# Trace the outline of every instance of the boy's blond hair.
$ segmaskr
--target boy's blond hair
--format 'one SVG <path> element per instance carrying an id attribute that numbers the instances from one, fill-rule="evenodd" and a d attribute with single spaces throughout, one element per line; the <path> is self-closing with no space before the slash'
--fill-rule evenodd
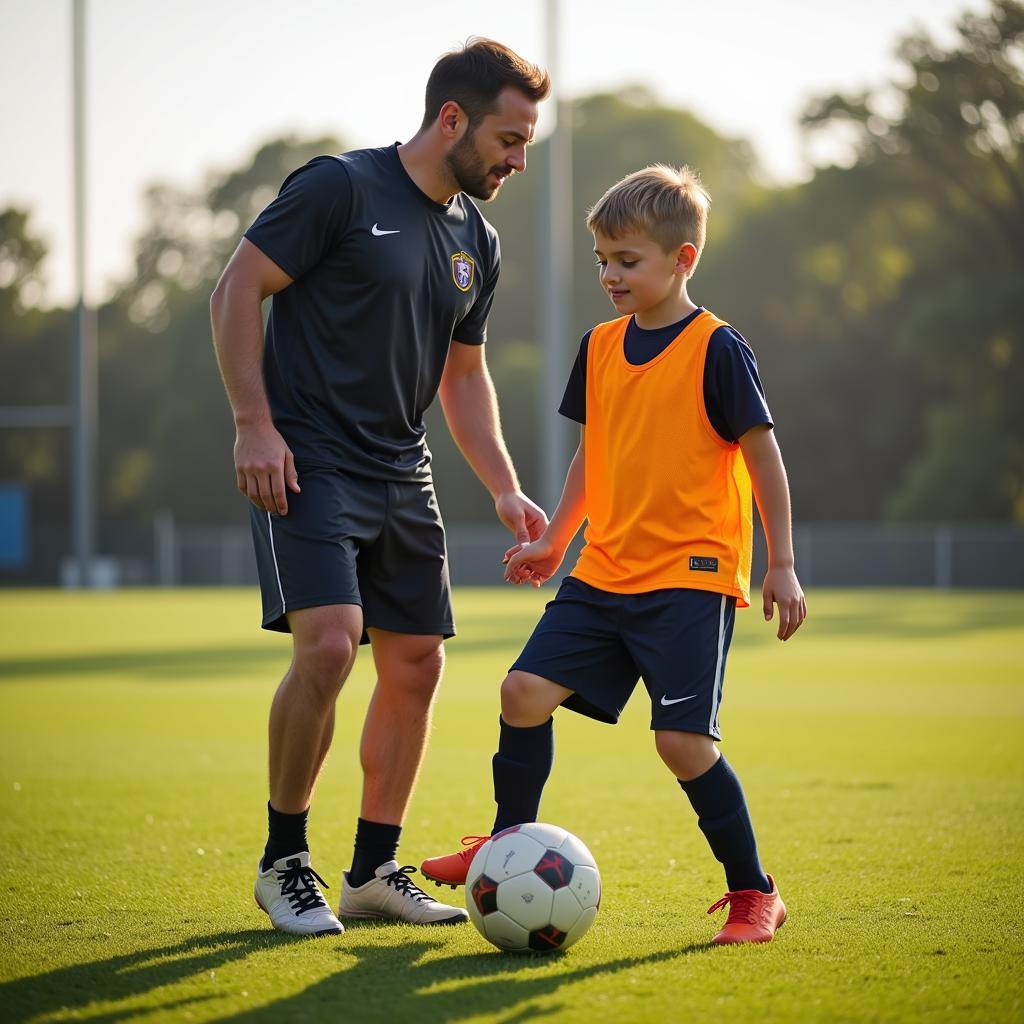
<path id="1" fill-rule="evenodd" d="M 708 208 L 711 200 L 696 171 L 687 166 L 676 168 L 659 163 L 631 173 L 609 188 L 588 213 L 587 226 L 592 232 L 598 231 L 611 238 L 618 238 L 631 231 L 646 234 L 667 253 L 676 250 L 686 243 L 695 245 L 698 260 L 705 244 Z M 695 258 L 690 274 L 696 266 Z"/>

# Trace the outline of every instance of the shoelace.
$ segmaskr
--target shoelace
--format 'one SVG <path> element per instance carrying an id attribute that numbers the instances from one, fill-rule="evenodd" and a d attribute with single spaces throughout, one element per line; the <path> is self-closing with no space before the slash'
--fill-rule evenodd
<path id="1" fill-rule="evenodd" d="M 309 866 L 303 867 L 296 860 L 295 865 L 278 871 L 278 879 L 281 884 L 281 892 L 289 901 L 297 916 L 308 910 L 316 909 L 327 905 L 315 882 L 329 888 L 326 882 Z"/>
<path id="2" fill-rule="evenodd" d="M 757 898 L 758 894 L 751 890 L 743 890 L 732 892 L 728 892 L 708 909 L 707 914 L 712 914 L 729 904 L 727 924 L 740 922 L 752 925 L 758 924 L 760 902 Z"/>
<path id="3" fill-rule="evenodd" d="M 472 835 L 462 837 L 461 842 L 465 849 L 461 850 L 458 855 L 464 860 L 469 860 L 478 852 L 474 848 L 477 844 L 490 838 L 489 836 L 473 836 Z"/>
<path id="4" fill-rule="evenodd" d="M 404 865 L 384 878 L 386 884 L 394 887 L 396 891 L 418 902 L 432 901 L 433 897 L 421 889 L 409 877 L 418 870 L 411 865 Z"/>

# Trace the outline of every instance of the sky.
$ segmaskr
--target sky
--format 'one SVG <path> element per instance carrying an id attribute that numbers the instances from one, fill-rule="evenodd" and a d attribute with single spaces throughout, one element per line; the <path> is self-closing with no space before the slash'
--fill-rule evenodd
<path id="1" fill-rule="evenodd" d="M 337 135 L 352 149 L 410 138 L 420 122 L 424 84 L 435 59 L 472 35 L 491 36 L 557 71 L 556 86 L 567 98 L 643 83 L 665 102 L 691 110 L 723 134 L 750 140 L 769 178 L 780 183 L 806 179 L 812 169 L 796 123 L 809 98 L 833 92 L 856 92 L 884 85 L 899 75 L 894 50 L 899 37 L 922 28 L 946 43 L 961 12 L 988 8 L 982 0 L 836 0 L 820 5 L 806 0 L 726 0 L 700 4 L 679 0 L 560 0 L 558 59 L 549 61 L 544 0 L 486 7 L 407 0 L 372 3 L 332 0 L 87 0 L 87 101 L 88 293 L 95 302 L 131 273 L 132 242 L 144 225 L 143 189 L 156 181 L 194 189 L 209 172 L 239 167 L 261 142 L 285 133 Z M 73 294 L 71 36 L 71 0 L 0 0 L 0 209 L 13 203 L 31 209 L 31 227 L 49 246 L 43 304 L 71 301 Z M 549 103 L 538 125 L 542 136 L 553 124 Z M 686 154 L 666 154 L 665 161 L 685 162 Z"/>

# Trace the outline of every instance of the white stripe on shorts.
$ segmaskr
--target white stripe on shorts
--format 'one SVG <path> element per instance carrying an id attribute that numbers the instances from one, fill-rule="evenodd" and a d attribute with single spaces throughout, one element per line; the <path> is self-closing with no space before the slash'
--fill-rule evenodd
<path id="1" fill-rule="evenodd" d="M 282 615 L 286 610 L 286 606 L 276 554 L 273 534 L 272 517 L 269 511 L 267 512 L 269 536 L 272 556 L 274 562 L 276 578 L 282 607 Z"/>
<path id="2" fill-rule="evenodd" d="M 722 595 L 721 600 L 717 655 L 711 713 L 709 721 L 709 733 L 714 735 L 718 728 L 717 718 L 722 696 L 722 671 L 724 647 L 724 622 L 727 596 Z"/>

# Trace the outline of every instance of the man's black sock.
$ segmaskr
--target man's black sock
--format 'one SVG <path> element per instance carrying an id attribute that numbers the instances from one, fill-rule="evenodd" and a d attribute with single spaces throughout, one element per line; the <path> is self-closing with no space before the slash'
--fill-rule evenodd
<path id="1" fill-rule="evenodd" d="M 348 874 L 350 884 L 354 887 L 359 887 L 373 878 L 377 868 L 383 864 L 395 859 L 402 829 L 400 825 L 372 822 L 360 817 L 358 821 L 352 866 Z"/>
<path id="2" fill-rule="evenodd" d="M 309 810 L 293 814 L 276 811 L 268 801 L 268 837 L 261 865 L 262 870 L 268 870 L 276 860 L 302 852 L 308 852 L 307 825 Z"/>

